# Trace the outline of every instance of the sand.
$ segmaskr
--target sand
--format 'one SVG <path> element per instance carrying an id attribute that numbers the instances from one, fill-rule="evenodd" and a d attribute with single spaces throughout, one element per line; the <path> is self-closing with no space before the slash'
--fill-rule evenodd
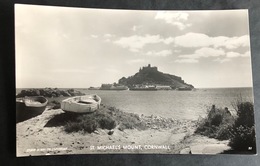
<path id="1" fill-rule="evenodd" d="M 165 128 L 151 127 L 145 130 L 128 129 L 121 131 L 115 128 L 112 136 L 108 134 L 109 130 L 98 129 L 98 130 L 92 133 L 74 132 L 76 133 L 66 133 L 63 126 L 47 127 L 46 124 L 56 115 L 64 113 L 61 109 L 46 109 L 41 115 L 19 123 L 17 123 L 17 156 L 28 156 L 51 155 L 74 154 L 96 154 L 136 153 L 144 153 L 169 154 L 190 153 L 193 146 L 202 145 L 208 142 L 208 138 L 199 136 L 193 134 L 196 126 L 194 121 L 175 122 L 170 128 Z M 214 140 L 214 144 L 226 144 L 228 143 Z M 143 117 L 146 121 L 155 117 Z"/>

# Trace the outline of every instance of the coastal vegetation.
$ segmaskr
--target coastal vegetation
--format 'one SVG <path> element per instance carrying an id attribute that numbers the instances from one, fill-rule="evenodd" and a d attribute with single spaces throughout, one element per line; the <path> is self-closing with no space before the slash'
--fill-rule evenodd
<path id="1" fill-rule="evenodd" d="M 78 116 L 67 122 L 67 124 L 63 127 L 65 127 L 65 131 L 69 133 L 73 132 L 77 132 L 79 131 L 91 133 L 98 129 L 98 128 L 111 130 L 118 126 L 118 129 L 122 131 L 126 129 L 134 129 L 143 130 L 147 128 L 146 124 L 140 120 L 138 115 L 131 113 L 129 113 L 123 112 L 113 107 L 106 108 L 104 105 L 103 107 L 96 111 L 92 113 L 79 116 L 75 115 L 75 114 L 71 116 Z"/>
<path id="2" fill-rule="evenodd" d="M 234 151 L 241 151 L 246 152 L 250 151 L 254 153 L 256 153 L 256 141 L 254 119 L 254 108 L 252 102 L 242 102 L 237 104 L 237 108 L 236 109 L 238 117 L 237 118 L 234 125 L 233 126 L 231 132 L 232 133 L 229 146 L 230 145 Z"/>
<path id="3" fill-rule="evenodd" d="M 229 145 L 232 149 L 224 153 L 256 153 L 256 140 L 255 136 L 254 117 L 254 111 L 252 102 L 244 101 L 242 99 L 238 99 L 233 105 L 235 110 L 235 115 L 232 115 L 228 109 L 217 108 L 213 105 L 211 109 L 209 110 L 207 115 L 204 119 L 200 120 L 199 124 L 195 131 L 195 133 L 210 137 L 211 138 L 215 138 L 219 140 L 229 140 Z"/>
<path id="4" fill-rule="evenodd" d="M 170 118 L 165 118 L 158 116 L 150 115 L 152 116 L 139 115 L 134 113 L 130 113 L 122 111 L 114 107 L 112 107 L 101 105 L 101 108 L 94 112 L 93 113 L 83 114 L 65 113 L 57 115 L 57 117 L 53 117 L 48 125 L 53 126 L 63 126 L 65 132 L 70 133 L 76 132 L 89 133 L 95 132 L 96 130 L 101 129 L 112 130 L 116 128 L 121 131 L 128 129 L 135 129 L 140 131 L 150 129 L 171 129 L 176 127 L 181 128 L 183 132 L 188 130 L 194 128 L 196 124 L 195 121 L 183 120 L 178 120 Z"/>
<path id="5" fill-rule="evenodd" d="M 221 140 L 225 140 L 230 138 L 230 130 L 233 125 L 234 125 L 235 121 L 235 117 L 231 115 L 231 114 L 227 109 L 217 108 L 216 108 L 214 104 L 211 109 L 208 110 L 207 116 L 199 121 L 199 123 L 198 127 L 195 132 L 196 133 L 207 136 L 211 138 L 215 138 Z"/>

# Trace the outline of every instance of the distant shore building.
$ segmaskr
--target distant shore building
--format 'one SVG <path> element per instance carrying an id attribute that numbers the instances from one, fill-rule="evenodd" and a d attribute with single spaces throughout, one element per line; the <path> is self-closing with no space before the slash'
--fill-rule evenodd
<path id="1" fill-rule="evenodd" d="M 102 84 L 100 88 L 100 90 L 110 90 L 113 85 L 111 84 Z"/>
<path id="2" fill-rule="evenodd" d="M 156 85 L 156 89 L 159 90 L 172 90 L 171 86 L 165 85 Z"/>
<path id="3" fill-rule="evenodd" d="M 126 90 L 130 89 L 126 86 L 122 85 L 116 85 L 118 86 L 113 86 L 109 89 L 112 90 Z"/>
<path id="4" fill-rule="evenodd" d="M 128 90 L 129 88 L 127 86 L 121 85 L 105 84 L 102 84 L 100 88 L 100 90 Z"/>
<path id="5" fill-rule="evenodd" d="M 89 87 L 88 90 L 99 90 L 101 88 L 99 87 Z"/>
<path id="6" fill-rule="evenodd" d="M 189 91 L 193 90 L 193 87 L 180 87 L 176 89 L 179 91 Z"/>

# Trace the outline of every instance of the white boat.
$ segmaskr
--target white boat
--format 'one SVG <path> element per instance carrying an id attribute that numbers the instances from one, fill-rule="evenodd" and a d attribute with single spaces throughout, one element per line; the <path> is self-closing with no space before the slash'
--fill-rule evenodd
<path id="1" fill-rule="evenodd" d="M 94 94 L 95 95 L 91 95 L 77 96 L 66 99 L 61 102 L 61 109 L 66 112 L 81 113 L 87 113 L 96 111 L 100 107 L 101 99 L 99 96 Z"/>

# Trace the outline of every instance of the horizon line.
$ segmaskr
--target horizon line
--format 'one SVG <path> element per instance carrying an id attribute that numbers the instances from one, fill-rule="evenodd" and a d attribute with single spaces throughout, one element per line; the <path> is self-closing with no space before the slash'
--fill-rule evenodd
<path id="1" fill-rule="evenodd" d="M 73 88 L 78 89 L 86 89 L 90 87 L 52 87 L 47 86 L 45 87 L 15 87 L 15 89 L 39 89 L 50 88 L 55 89 L 53 88 L 64 89 L 69 89 Z M 194 87 L 194 89 L 217 89 L 217 88 L 219 89 L 224 88 L 222 89 L 227 88 L 255 88 L 252 86 L 236 86 L 232 87 L 196 87 L 198 88 Z M 89 86 L 91 87 L 93 86 Z"/>

